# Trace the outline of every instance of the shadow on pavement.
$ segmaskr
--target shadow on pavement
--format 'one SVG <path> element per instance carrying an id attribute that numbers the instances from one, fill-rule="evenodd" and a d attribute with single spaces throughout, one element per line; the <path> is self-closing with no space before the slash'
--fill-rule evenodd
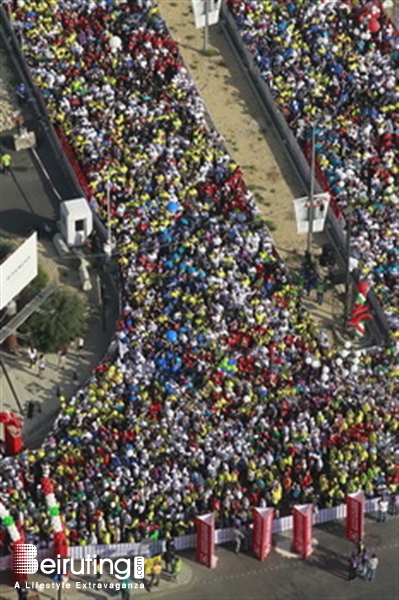
<path id="1" fill-rule="evenodd" d="M 344 557 L 324 546 L 318 545 L 309 562 L 304 562 L 309 568 L 317 568 L 343 580 L 347 580 L 347 557 Z"/>
<path id="2" fill-rule="evenodd" d="M 346 539 L 346 529 L 344 521 L 333 521 L 328 523 L 322 524 L 317 526 L 317 528 L 341 539 Z"/>

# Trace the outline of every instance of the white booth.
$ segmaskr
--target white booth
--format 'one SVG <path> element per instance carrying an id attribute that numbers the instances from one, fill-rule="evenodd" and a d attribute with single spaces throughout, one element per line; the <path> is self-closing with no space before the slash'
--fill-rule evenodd
<path id="1" fill-rule="evenodd" d="M 85 198 L 79 198 L 62 202 L 60 212 L 60 226 L 61 232 L 69 247 L 82 246 L 85 242 L 92 231 L 93 227 L 93 217 L 92 212 Z"/>

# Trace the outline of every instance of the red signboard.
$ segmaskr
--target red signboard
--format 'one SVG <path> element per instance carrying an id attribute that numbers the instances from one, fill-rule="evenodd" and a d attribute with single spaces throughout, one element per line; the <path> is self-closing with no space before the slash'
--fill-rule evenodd
<path id="1" fill-rule="evenodd" d="M 6 451 L 7 455 L 14 455 L 22 451 L 23 446 L 22 429 L 19 417 L 15 413 L 7 412 L 2 412 L 0 415 L 0 423 L 4 423 L 5 439 L 5 443 Z"/>
<path id="2" fill-rule="evenodd" d="M 205 566 L 211 568 L 214 566 L 215 544 L 215 539 L 214 514 L 209 514 L 196 518 L 196 560 Z"/>
<path id="3" fill-rule="evenodd" d="M 313 510 L 313 506 L 310 504 L 306 505 L 302 505 L 294 506 L 293 517 L 293 533 L 294 537 L 293 542 L 293 549 L 304 558 L 307 558 L 310 554 L 312 550 L 312 532 Z"/>
<path id="4" fill-rule="evenodd" d="M 270 552 L 272 545 L 272 534 L 274 509 L 270 508 L 253 508 L 253 530 L 252 545 L 254 554 L 262 561 L 267 557 Z"/>
<path id="5" fill-rule="evenodd" d="M 21 565 L 21 559 L 24 558 L 26 562 L 25 545 L 24 547 L 25 539 L 25 534 L 24 530 L 20 527 L 18 522 L 18 529 L 21 535 L 20 539 L 14 542 L 12 546 L 13 565 L 13 569 L 15 581 L 22 585 L 28 578 L 27 573 L 20 571 L 24 570 L 17 567 Z"/>
<path id="6" fill-rule="evenodd" d="M 54 532 L 54 556 L 57 557 L 58 555 L 62 557 L 68 557 L 69 551 L 68 541 L 64 530 L 60 532 Z"/>
<path id="7" fill-rule="evenodd" d="M 365 501 L 364 492 L 360 491 L 355 493 L 347 495 L 346 500 L 347 511 L 346 520 L 346 537 L 355 543 L 363 539 L 364 535 L 364 503 Z"/>

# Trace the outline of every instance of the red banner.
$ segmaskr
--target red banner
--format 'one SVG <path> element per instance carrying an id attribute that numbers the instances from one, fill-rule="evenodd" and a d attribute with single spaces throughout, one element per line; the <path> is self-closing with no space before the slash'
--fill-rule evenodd
<path id="1" fill-rule="evenodd" d="M 63 524 L 63 531 L 54 531 L 54 555 L 56 558 L 59 554 L 62 557 L 68 557 L 69 553 L 69 548 L 68 541 L 66 536 L 65 527 L 63 521 L 61 520 Z M 49 476 L 45 476 L 41 478 L 41 482 L 42 490 L 45 496 L 47 496 L 54 493 L 54 485 L 52 480 Z"/>
<path id="2" fill-rule="evenodd" d="M 20 561 L 24 552 L 23 550 L 19 552 L 17 547 L 22 545 L 22 549 L 25 542 L 25 533 L 21 526 L 17 524 L 19 531 L 21 535 L 20 539 L 14 542 L 12 548 L 13 564 L 12 562 L 15 582 L 17 582 L 22 586 L 27 580 L 29 576 L 25 573 L 20 573 L 18 568 L 15 568 L 15 558 L 17 555 Z"/>
<path id="3" fill-rule="evenodd" d="M 360 491 L 355 493 L 347 495 L 346 500 L 347 511 L 346 520 L 346 537 L 355 543 L 363 539 L 364 535 L 364 505 L 365 501 L 364 492 Z"/>
<path id="4" fill-rule="evenodd" d="M 307 505 L 302 505 L 294 506 L 293 517 L 293 533 L 294 537 L 293 542 L 293 547 L 296 552 L 306 559 L 310 554 L 312 550 L 312 532 L 313 510 L 313 506 L 309 504 Z"/>
<path id="5" fill-rule="evenodd" d="M 252 546 L 254 554 L 262 561 L 267 557 L 271 550 L 272 544 L 272 534 L 274 510 L 273 508 L 253 508 L 253 529 Z"/>
<path id="6" fill-rule="evenodd" d="M 6 455 L 14 455 L 22 451 L 23 447 L 22 429 L 21 425 L 20 420 L 17 414 L 10 412 L 2 412 L 0 415 L 0 423 L 4 424 L 5 437 Z"/>
<path id="7" fill-rule="evenodd" d="M 69 557 L 69 550 L 68 541 L 64 530 L 60 532 L 54 532 L 54 555 L 56 558 L 59 554 L 62 557 Z"/>
<path id="8" fill-rule="evenodd" d="M 212 568 L 215 563 L 214 557 L 215 553 L 215 537 L 214 514 L 209 514 L 196 518 L 196 560 L 205 566 Z"/>

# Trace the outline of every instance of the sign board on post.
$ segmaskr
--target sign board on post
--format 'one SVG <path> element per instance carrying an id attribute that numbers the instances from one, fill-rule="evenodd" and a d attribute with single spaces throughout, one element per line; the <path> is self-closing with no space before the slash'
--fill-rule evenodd
<path id="1" fill-rule="evenodd" d="M 214 554 L 215 556 L 215 534 L 214 515 L 212 513 L 196 518 L 196 560 L 209 568 L 213 568 L 215 565 Z"/>
<path id="2" fill-rule="evenodd" d="M 33 232 L 20 246 L 1 263 L 0 268 L 0 310 L 2 309 L 18 295 L 36 276 L 38 272 L 37 233 Z"/>
<path id="3" fill-rule="evenodd" d="M 216 24 L 218 22 L 219 18 L 220 9 L 222 0 L 192 0 L 192 7 L 194 15 L 195 22 L 195 26 L 197 29 L 202 28 Z"/>
<path id="4" fill-rule="evenodd" d="M 313 206 L 313 220 L 312 231 L 313 233 L 322 232 L 324 228 L 325 221 L 327 214 L 330 197 L 328 193 L 314 195 Z M 309 232 L 310 199 L 306 196 L 294 200 L 294 205 L 297 227 L 297 233 L 300 234 Z"/>
<path id="5" fill-rule="evenodd" d="M 267 557 L 270 552 L 272 544 L 272 534 L 274 510 L 273 508 L 253 508 L 253 532 L 252 545 L 254 554 L 262 561 Z"/>
<path id="6" fill-rule="evenodd" d="M 313 509 L 313 505 L 308 504 L 306 505 L 300 505 L 294 506 L 293 517 L 293 549 L 305 559 L 309 556 L 312 550 L 312 531 Z"/>
<path id="7" fill-rule="evenodd" d="M 364 535 L 364 509 L 365 501 L 364 492 L 358 490 L 358 492 L 347 495 L 346 500 L 347 511 L 346 520 L 346 537 L 355 543 L 363 539 Z"/>

